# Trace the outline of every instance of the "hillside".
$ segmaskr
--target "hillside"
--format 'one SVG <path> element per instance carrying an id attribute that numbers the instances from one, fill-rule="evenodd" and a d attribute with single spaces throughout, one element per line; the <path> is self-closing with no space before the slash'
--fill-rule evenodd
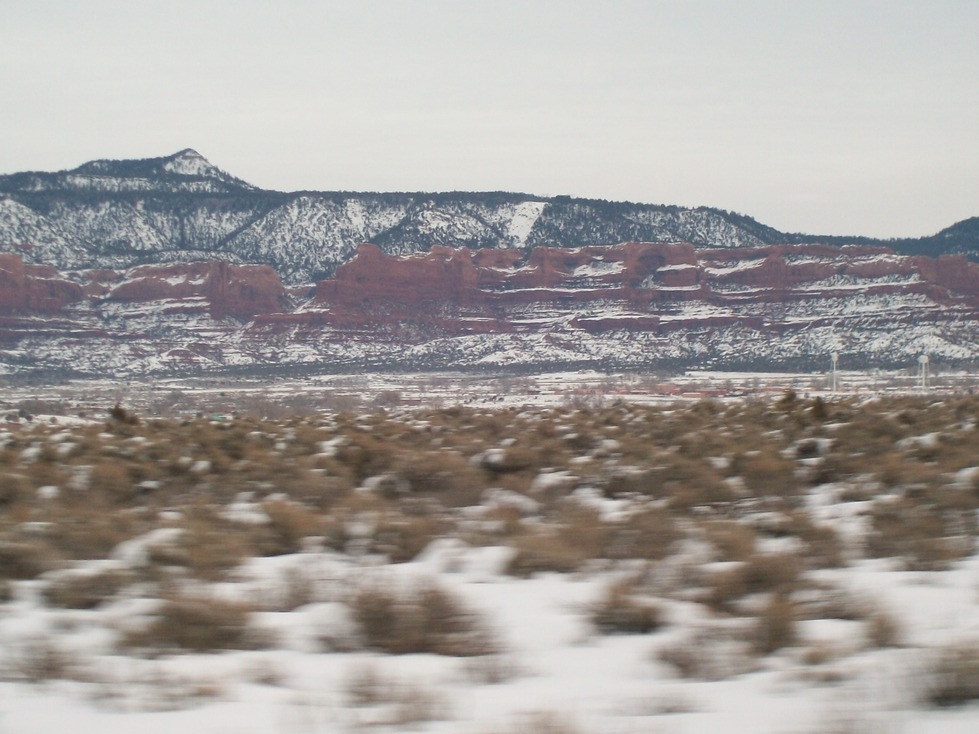
<path id="1" fill-rule="evenodd" d="M 29 262 L 68 268 L 124 268 L 140 264 L 214 258 L 236 263 L 269 263 L 288 284 L 309 283 L 331 274 L 363 241 L 377 244 L 387 255 L 425 252 L 436 246 L 530 250 L 535 247 L 571 247 L 628 242 L 688 242 L 698 247 L 754 247 L 795 242 L 874 245 L 887 244 L 862 238 L 836 238 L 782 233 L 745 216 L 707 207 L 692 208 L 506 193 L 410 193 L 278 192 L 261 190 L 221 170 L 189 148 L 167 157 L 125 161 L 98 160 L 58 173 L 30 172 L 0 176 L 0 248 L 21 250 Z M 896 242 L 899 250 L 911 254 L 978 253 L 975 220 L 970 220 L 927 239 Z"/>

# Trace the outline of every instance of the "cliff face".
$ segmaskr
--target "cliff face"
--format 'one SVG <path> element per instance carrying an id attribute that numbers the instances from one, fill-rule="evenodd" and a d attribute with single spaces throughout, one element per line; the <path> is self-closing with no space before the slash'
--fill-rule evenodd
<path id="1" fill-rule="evenodd" d="M 140 266 L 125 271 L 91 270 L 60 274 L 50 268 L 27 265 L 16 255 L 0 255 L 0 335 L 8 350 L 0 352 L 0 369 L 15 370 L 28 361 L 41 367 L 104 375 L 169 374 L 218 369 L 257 369 L 302 366 L 316 369 L 411 368 L 423 369 L 590 365 L 609 369 L 646 368 L 658 365 L 714 367 L 805 365 L 836 351 L 852 365 L 894 366 L 928 353 L 936 360 L 959 364 L 979 360 L 979 266 L 962 257 L 904 257 L 879 247 L 776 246 L 740 249 L 698 249 L 688 243 L 627 243 L 611 247 L 539 248 L 532 251 L 436 247 L 424 255 L 392 256 L 367 243 L 331 277 L 307 288 L 285 288 L 272 268 L 213 262 Z"/>
<path id="2" fill-rule="evenodd" d="M 110 287 L 107 294 L 108 300 L 132 303 L 162 302 L 190 303 L 199 302 L 211 317 L 218 319 L 228 316 L 240 319 L 246 319 L 262 313 L 276 312 L 287 306 L 286 290 L 274 270 L 267 266 L 237 266 L 222 262 L 211 261 L 203 263 L 143 266 L 132 269 L 122 281 Z"/>
<path id="3" fill-rule="evenodd" d="M 20 255 L 0 253 L 0 314 L 51 315 L 59 312 L 67 305 L 84 299 L 82 287 L 65 279 L 52 267 L 31 265 L 25 265 Z"/>
<path id="4" fill-rule="evenodd" d="M 937 303 L 951 304 L 971 313 L 979 293 L 979 266 L 957 255 L 937 259 L 898 256 L 882 248 L 835 248 L 820 246 L 775 247 L 740 250 L 697 250 L 690 244 L 630 243 L 612 247 L 587 247 L 572 249 L 538 248 L 527 257 L 515 250 L 435 250 L 424 256 L 390 257 L 371 245 L 362 245 L 353 259 L 339 268 L 335 278 L 318 283 L 310 309 L 322 311 L 321 320 L 344 326 L 434 321 L 438 314 L 439 327 L 451 329 L 450 313 L 467 322 L 476 317 L 497 322 L 500 329 L 508 330 L 521 311 L 565 309 L 578 325 L 619 329 L 631 319 L 633 328 L 657 327 L 682 304 L 703 306 L 702 315 L 669 321 L 706 326 L 718 319 L 756 324 L 762 309 L 746 307 L 751 304 L 774 307 L 795 303 L 890 295 L 897 297 L 923 295 Z"/>

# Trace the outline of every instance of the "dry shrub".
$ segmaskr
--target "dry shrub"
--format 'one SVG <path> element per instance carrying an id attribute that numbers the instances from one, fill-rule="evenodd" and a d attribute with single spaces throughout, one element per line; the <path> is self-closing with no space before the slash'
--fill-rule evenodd
<path id="1" fill-rule="evenodd" d="M 65 574 L 53 579 L 43 591 L 43 595 L 47 602 L 54 606 L 72 609 L 93 609 L 104 602 L 108 601 L 133 580 L 131 574 L 118 570 L 107 570 L 96 573 L 75 573 Z"/>
<path id="2" fill-rule="evenodd" d="M 966 705 L 979 700 L 979 643 L 970 643 L 950 645 L 940 649 L 927 677 L 924 694 L 925 700 L 932 705 L 942 707 Z"/>
<path id="3" fill-rule="evenodd" d="M 548 572 L 567 573 L 575 571 L 589 556 L 567 536 L 554 528 L 535 528 L 513 538 L 512 543 L 515 552 L 507 568 L 508 573 L 518 576 L 529 576 L 535 573 L 544 573 Z"/>
<path id="4" fill-rule="evenodd" d="M 591 622 L 601 634 L 644 634 L 657 630 L 661 625 L 661 612 L 659 607 L 651 602 L 637 597 L 635 580 L 627 579 L 609 585 L 603 596 L 590 610 L 589 616 Z"/>
<path id="5" fill-rule="evenodd" d="M 179 539 L 151 546 L 149 550 L 149 561 L 154 566 L 174 566 L 184 568 L 196 577 L 207 580 L 217 580 L 236 567 L 246 558 L 258 554 L 246 529 L 216 517 L 211 510 L 204 508 L 192 508 L 184 522 L 183 531 Z"/>
<path id="6" fill-rule="evenodd" d="M 366 664 L 352 670 L 344 686 L 349 705 L 358 709 L 373 709 L 369 712 L 363 711 L 357 715 L 358 723 L 364 725 L 404 727 L 446 718 L 449 709 L 444 699 L 434 691 L 418 684 L 382 674 L 375 665 Z"/>
<path id="7" fill-rule="evenodd" d="M 511 544 L 516 551 L 508 567 L 508 572 L 518 576 L 525 576 L 538 572 L 573 572 L 587 560 L 614 557 L 624 557 L 641 550 L 655 555 L 665 542 L 671 542 L 673 536 L 649 538 L 647 544 L 626 526 L 619 526 L 605 522 L 595 510 L 573 502 L 564 502 L 552 523 L 547 525 L 524 526 L 524 532 L 514 537 Z M 670 523 L 647 518 L 655 527 L 668 528 Z M 641 519 L 636 519 L 637 530 L 641 529 Z"/>
<path id="8" fill-rule="evenodd" d="M 710 507 L 726 505 L 737 499 L 730 485 L 724 481 L 719 472 L 700 457 L 690 458 L 677 455 L 670 458 L 670 462 L 662 471 L 658 479 L 661 484 L 657 493 L 669 498 L 671 510 L 688 511 L 696 507 Z"/>
<path id="9" fill-rule="evenodd" d="M 469 657 L 491 654 L 498 648 L 482 617 L 469 609 L 453 594 L 432 582 L 426 582 L 416 589 L 408 590 L 374 583 L 360 588 L 349 602 L 355 620 L 359 626 L 366 647 L 392 654 L 430 653 L 458 657 Z"/>
<path id="10" fill-rule="evenodd" d="M 23 539 L 14 539 L 0 538 L 0 579 L 23 580 L 35 578 L 43 573 L 56 567 L 59 562 L 58 556 L 49 544 L 44 540 L 35 538 Z"/>
<path id="11" fill-rule="evenodd" d="M 270 556 L 299 552 L 302 548 L 302 540 L 318 533 L 321 523 L 321 517 L 315 512 L 297 503 L 281 500 L 274 500 L 263 503 L 263 508 L 270 521 L 262 527 L 259 549 L 263 555 Z"/>
<path id="12" fill-rule="evenodd" d="M 748 490 L 756 496 L 786 496 L 794 493 L 798 488 L 799 483 L 794 475 L 795 463 L 781 456 L 772 449 L 737 457 L 734 463 L 733 470 L 742 477 Z"/>
<path id="13" fill-rule="evenodd" d="M 361 432 L 348 432 L 346 436 L 347 440 L 337 448 L 335 457 L 338 462 L 346 467 L 355 482 L 360 483 L 369 477 L 381 475 L 389 471 L 392 465 L 393 455 L 395 448 L 392 442 L 384 441 L 370 434 Z"/>
<path id="14" fill-rule="evenodd" d="M 681 537 L 681 533 L 673 516 L 665 510 L 655 508 L 642 511 L 631 516 L 623 522 L 605 524 L 604 531 L 609 535 L 603 542 L 606 556 L 613 559 L 634 558 L 649 560 L 662 560 L 670 555 L 676 543 Z"/>
<path id="15" fill-rule="evenodd" d="M 884 610 L 878 609 L 870 615 L 867 621 L 867 642 L 875 648 L 890 647 L 897 647 L 901 645 L 902 632 L 900 623 L 895 616 Z"/>
<path id="16" fill-rule="evenodd" d="M 631 471 L 618 470 L 609 472 L 599 478 L 598 483 L 608 497 L 616 497 L 638 495 L 651 495 L 656 493 L 659 485 L 659 480 L 654 472 L 647 470 L 638 470 Z"/>
<path id="17" fill-rule="evenodd" d="M 394 471 L 407 482 L 409 490 L 412 494 L 432 494 L 443 504 L 450 507 L 462 507 L 476 505 L 487 486 L 487 474 L 475 467 L 461 455 L 455 452 L 443 451 L 425 451 L 400 455 Z"/>
<path id="18" fill-rule="evenodd" d="M 519 472 L 545 465 L 543 457 L 535 451 L 521 446 L 510 446 L 503 449 L 490 451 L 483 456 L 480 462 L 482 468 L 495 475 Z"/>
<path id="19" fill-rule="evenodd" d="M 50 542 L 64 557 L 74 560 L 105 559 L 118 544 L 138 533 L 138 523 L 135 514 L 116 507 L 107 507 L 98 503 L 73 503 L 69 506 L 59 507 L 48 516 L 51 525 L 47 535 Z"/>
<path id="20" fill-rule="evenodd" d="M 129 502 L 136 498 L 139 493 L 136 483 L 126 464 L 119 460 L 106 459 L 95 465 L 91 471 L 89 484 L 92 491 L 104 495 L 109 501 L 122 504 Z"/>
<path id="21" fill-rule="evenodd" d="M 734 611 L 736 601 L 748 595 L 771 592 L 789 593 L 796 587 L 801 564 L 796 556 L 789 554 L 755 554 L 748 561 L 714 574 L 711 580 L 709 603 L 713 608 L 728 612 Z"/>
<path id="22" fill-rule="evenodd" d="M 127 410 L 117 403 L 113 408 L 108 411 L 111 418 L 115 423 L 132 426 L 139 425 L 140 421 L 136 415 Z"/>
<path id="23" fill-rule="evenodd" d="M 705 523 L 703 527 L 707 539 L 717 550 L 720 560 L 727 561 L 748 561 L 754 553 L 756 542 L 756 534 L 754 529 L 748 525 L 730 520 L 712 520 Z"/>
<path id="24" fill-rule="evenodd" d="M 428 516 L 412 516 L 389 511 L 383 515 L 373 538 L 372 550 L 387 556 L 390 561 L 396 563 L 411 561 L 434 540 L 441 536 L 444 526 L 438 519 Z"/>
<path id="25" fill-rule="evenodd" d="M 0 678 L 6 679 L 13 678 L 36 684 L 68 677 L 75 666 L 75 661 L 47 635 L 34 635 L 5 645 L 2 663 L 4 670 L 0 672 Z"/>
<path id="26" fill-rule="evenodd" d="M 0 508 L 5 508 L 20 502 L 27 501 L 30 497 L 30 484 L 25 476 L 4 471 L 0 473 Z"/>
<path id="27" fill-rule="evenodd" d="M 805 549 L 798 554 L 809 569 L 830 568 L 838 568 L 844 564 L 844 549 L 842 540 L 836 531 L 828 525 L 814 523 L 805 511 L 795 511 L 790 514 L 790 524 L 786 532 L 801 540 L 805 545 Z"/>
<path id="28" fill-rule="evenodd" d="M 681 678 L 717 681 L 753 671 L 756 667 L 753 651 L 743 631 L 735 629 L 711 628 L 697 631 L 687 637 L 670 643 L 659 648 L 656 653 L 656 658 L 674 668 Z"/>
<path id="29" fill-rule="evenodd" d="M 758 619 L 755 630 L 754 647 L 761 654 L 769 654 L 794 643 L 796 639 L 796 617 L 794 608 L 791 601 L 787 595 L 780 593 L 775 593 Z"/>
<path id="30" fill-rule="evenodd" d="M 896 501 L 876 502 L 872 510 L 871 519 L 872 527 L 866 538 L 866 551 L 873 557 L 902 557 L 909 568 L 917 570 L 940 570 L 948 568 L 950 564 L 971 554 L 974 546 L 974 514 L 936 506 L 932 503 L 917 504 L 906 496 Z"/>
<path id="31" fill-rule="evenodd" d="M 810 581 L 805 588 L 796 592 L 793 596 L 798 619 L 834 619 L 854 621 L 862 621 L 870 618 L 878 607 L 873 600 L 865 596 L 851 592 L 828 583 L 814 582 Z"/>
<path id="32" fill-rule="evenodd" d="M 249 618 L 253 608 L 249 605 L 220 599 L 176 595 L 165 599 L 159 613 L 145 630 L 128 634 L 124 641 L 127 646 L 144 649 L 161 650 L 171 649 L 198 652 L 234 649 L 252 649 L 261 646 L 262 641 L 249 626 Z"/>

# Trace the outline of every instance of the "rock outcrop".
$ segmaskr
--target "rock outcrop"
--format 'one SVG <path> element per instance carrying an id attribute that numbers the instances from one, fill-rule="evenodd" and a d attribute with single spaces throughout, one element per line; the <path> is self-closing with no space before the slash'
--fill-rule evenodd
<path id="1" fill-rule="evenodd" d="M 657 365 L 725 367 L 807 365 L 833 351 L 851 364 L 900 365 L 923 353 L 958 365 L 979 360 L 979 266 L 962 257 L 901 256 L 881 247 L 777 246 L 737 249 L 698 249 L 689 243 L 630 243 L 613 246 L 523 250 L 437 247 L 422 255 L 392 256 L 366 243 L 332 277 L 307 288 L 285 288 L 273 268 L 215 262 L 140 266 L 121 272 L 102 269 L 60 274 L 50 268 L 25 265 L 18 255 L 0 255 L 0 352 L 0 364 L 17 371 L 27 364 L 94 374 L 174 374 L 219 369 L 279 369 L 286 365 L 317 369 L 372 368 L 462 369 L 510 366 L 645 368 Z"/>
<path id="2" fill-rule="evenodd" d="M 168 302 L 184 305 L 198 302 L 212 318 L 221 319 L 228 316 L 244 320 L 259 314 L 280 311 L 288 305 L 286 290 L 272 267 L 260 265 L 240 266 L 223 262 L 211 261 L 200 263 L 140 266 L 129 271 L 124 280 L 111 286 L 106 295 L 109 300 L 133 303 Z M 99 277 L 105 279 L 105 273 L 99 273 Z"/>
<path id="3" fill-rule="evenodd" d="M 26 265 L 19 254 L 0 253 L 0 314 L 24 314 L 47 315 L 59 313 L 66 305 L 82 300 L 85 296 L 82 287 L 62 277 L 55 268 L 47 266 Z"/>

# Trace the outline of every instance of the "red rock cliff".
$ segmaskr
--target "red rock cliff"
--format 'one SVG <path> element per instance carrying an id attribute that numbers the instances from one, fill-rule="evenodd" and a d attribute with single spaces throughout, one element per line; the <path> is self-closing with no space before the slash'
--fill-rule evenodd
<path id="1" fill-rule="evenodd" d="M 81 286 L 65 279 L 53 268 L 45 266 L 25 265 L 21 257 L 15 254 L 0 253 L 0 313 L 20 313 L 55 314 L 67 305 L 81 300 L 85 297 Z"/>
<path id="2" fill-rule="evenodd" d="M 210 315 L 216 318 L 231 316 L 238 318 L 249 318 L 257 314 L 281 311 L 287 299 L 286 291 L 276 272 L 269 265 L 234 265 L 223 262 L 211 261 L 200 263 L 140 266 L 129 271 L 125 280 L 111 288 L 108 296 L 111 300 L 135 302 L 200 299 L 207 304 Z"/>

